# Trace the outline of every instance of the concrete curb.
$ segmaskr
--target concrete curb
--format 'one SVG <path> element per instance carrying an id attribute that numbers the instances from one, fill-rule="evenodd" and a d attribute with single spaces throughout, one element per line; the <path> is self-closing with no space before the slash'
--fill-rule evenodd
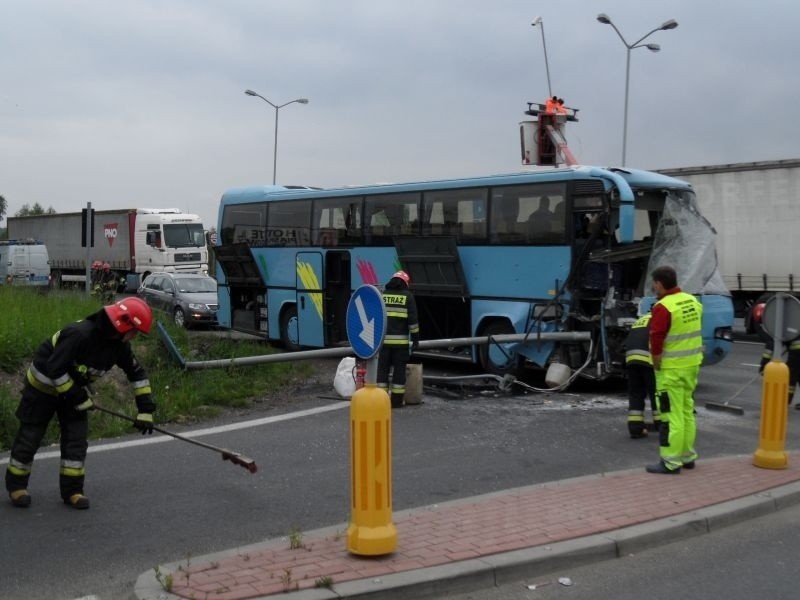
<path id="1" fill-rule="evenodd" d="M 763 516 L 800 503 L 800 482 L 792 483 L 678 515 L 620 529 L 610 533 L 593 535 L 560 542 L 432 567 L 337 584 L 331 589 L 318 588 L 291 592 L 292 600 L 333 600 L 339 598 L 419 599 L 440 597 L 445 592 L 451 593 L 485 588 L 522 579 L 539 577 L 557 570 L 622 557 L 679 540 L 709 533 L 746 520 Z M 182 600 L 179 596 L 166 592 L 155 576 L 155 571 L 151 569 L 138 577 L 132 598 L 139 600 Z M 195 557 L 194 561 L 212 562 L 265 546 L 261 543 L 200 557 Z M 324 537 L 341 533 L 341 527 L 331 527 L 308 533 L 316 537 Z M 186 565 L 185 560 L 160 566 L 163 577 Z"/>

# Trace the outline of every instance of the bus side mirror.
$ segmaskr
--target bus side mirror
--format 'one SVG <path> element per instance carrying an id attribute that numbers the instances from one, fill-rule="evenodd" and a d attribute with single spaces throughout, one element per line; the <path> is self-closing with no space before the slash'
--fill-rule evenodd
<path id="1" fill-rule="evenodd" d="M 618 239 L 620 244 L 631 244 L 634 240 L 634 228 L 635 212 L 633 204 L 628 202 L 624 202 L 620 204 L 619 213 L 619 235 Z"/>

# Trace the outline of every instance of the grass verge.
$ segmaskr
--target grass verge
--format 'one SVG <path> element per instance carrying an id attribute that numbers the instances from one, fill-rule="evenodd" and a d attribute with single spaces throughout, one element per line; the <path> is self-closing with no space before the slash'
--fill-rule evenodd
<path id="1" fill-rule="evenodd" d="M 184 371 L 175 365 L 154 329 L 149 336 L 138 336 L 133 342 L 134 353 L 147 370 L 157 407 L 156 424 L 190 422 L 213 417 L 226 408 L 243 408 L 281 388 L 291 381 L 307 377 L 314 368 L 305 362 L 291 362 L 208 370 Z M 102 307 L 98 300 L 80 293 L 67 291 L 52 291 L 46 294 L 29 289 L 0 286 L 0 312 L 7 324 L 0 331 L 0 451 L 9 449 L 18 425 L 14 412 L 18 403 L 22 378 L 36 348 L 41 342 L 67 324 L 83 318 Z M 273 351 L 261 341 L 244 341 L 212 336 L 192 336 L 168 321 L 165 326 L 183 356 L 190 360 L 205 360 L 266 354 Z M 96 401 L 109 408 L 134 416 L 136 410 L 132 390 L 122 372 L 117 367 L 95 384 Z M 90 439 L 116 436 L 131 433 L 131 424 L 109 415 L 93 412 L 90 416 Z M 54 419 L 42 444 L 51 444 L 58 441 L 58 429 Z"/>

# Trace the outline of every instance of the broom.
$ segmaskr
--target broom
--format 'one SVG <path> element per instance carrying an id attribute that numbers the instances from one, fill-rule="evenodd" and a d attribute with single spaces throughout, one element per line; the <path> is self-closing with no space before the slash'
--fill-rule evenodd
<path id="1" fill-rule="evenodd" d="M 708 402 L 704 405 L 706 409 L 724 411 L 739 415 L 744 415 L 744 409 L 739 406 L 728 404 L 733 400 L 739 396 L 762 374 L 757 373 L 753 377 L 732 396 L 723 403 L 715 402 Z"/>

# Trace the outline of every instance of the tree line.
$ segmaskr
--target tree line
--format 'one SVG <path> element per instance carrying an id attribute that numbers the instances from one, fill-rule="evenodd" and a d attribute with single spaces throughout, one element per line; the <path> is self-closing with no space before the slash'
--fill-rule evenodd
<path id="1" fill-rule="evenodd" d="M 57 211 L 51 206 L 46 209 L 37 202 L 32 205 L 32 206 L 26 203 L 13 215 L 16 217 L 20 217 L 41 215 L 48 214 L 56 214 Z M 7 210 L 7 200 L 0 194 L 0 221 L 4 220 Z M 0 239 L 4 239 L 7 238 L 7 228 L 0 228 Z"/>

